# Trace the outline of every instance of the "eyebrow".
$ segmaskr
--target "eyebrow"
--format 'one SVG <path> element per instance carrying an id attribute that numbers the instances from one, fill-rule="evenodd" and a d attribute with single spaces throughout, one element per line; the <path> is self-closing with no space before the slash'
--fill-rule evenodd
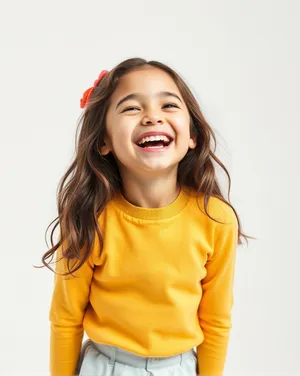
<path id="1" fill-rule="evenodd" d="M 116 109 L 124 102 L 131 99 L 138 99 L 141 97 L 143 97 L 143 94 L 141 93 L 133 93 L 126 96 L 119 101 L 116 107 Z M 164 97 L 171 96 L 178 99 L 181 103 L 182 102 L 179 96 L 174 93 L 166 91 L 161 91 L 156 94 L 156 96 L 160 97 Z"/>

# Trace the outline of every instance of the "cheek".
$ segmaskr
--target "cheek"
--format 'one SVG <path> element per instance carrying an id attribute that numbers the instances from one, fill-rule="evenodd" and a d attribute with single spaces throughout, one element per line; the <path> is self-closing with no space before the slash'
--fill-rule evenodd
<path id="1" fill-rule="evenodd" d="M 116 147 L 125 142 L 126 143 L 131 140 L 134 127 L 135 126 L 129 122 L 131 121 L 125 121 L 120 117 L 108 116 L 107 119 L 107 133 L 111 142 L 112 148 Z"/>
<path id="2" fill-rule="evenodd" d="M 190 139 L 190 127 L 189 122 L 185 119 L 183 119 L 182 122 L 177 122 L 176 127 L 177 136 L 179 140 L 185 143 Z"/>
<path id="3" fill-rule="evenodd" d="M 123 127 L 125 128 L 121 128 L 121 127 L 114 133 L 113 138 L 113 142 L 116 143 L 120 144 L 121 143 L 126 143 L 131 142 L 132 134 L 132 133 L 129 128 Z"/>
<path id="4" fill-rule="evenodd" d="M 180 132 L 180 134 L 184 134 L 189 133 L 190 125 L 190 118 L 187 116 L 179 116 L 181 117 L 176 117 L 174 120 L 174 124 L 178 132 Z"/>
<path id="5" fill-rule="evenodd" d="M 125 125 L 119 124 L 117 125 L 112 133 L 112 139 L 111 137 L 112 142 L 112 146 L 119 154 L 123 154 L 131 147 L 132 143 L 132 127 L 129 127 L 131 126 L 127 124 Z"/>

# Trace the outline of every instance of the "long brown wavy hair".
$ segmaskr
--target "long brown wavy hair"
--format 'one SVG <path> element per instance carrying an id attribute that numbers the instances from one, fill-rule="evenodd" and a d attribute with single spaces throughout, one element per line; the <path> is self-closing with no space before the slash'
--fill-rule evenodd
<path id="1" fill-rule="evenodd" d="M 100 253 L 103 248 L 103 238 L 99 226 L 99 216 L 107 204 L 114 196 L 122 183 L 117 164 L 111 152 L 104 156 L 100 154 L 100 149 L 103 144 L 106 130 L 106 118 L 111 96 L 118 84 L 119 79 L 131 71 L 150 66 L 158 68 L 168 73 L 174 80 L 187 106 L 190 116 L 190 131 L 192 136 L 196 135 L 198 145 L 193 149 L 189 149 L 185 156 L 179 163 L 177 179 L 180 185 L 189 187 L 204 197 L 204 211 L 213 220 L 207 211 L 207 207 L 210 196 L 215 196 L 231 206 L 237 218 L 238 224 L 238 244 L 242 244 L 241 237 L 245 239 L 248 245 L 248 238 L 256 239 L 242 233 L 239 217 L 230 202 L 231 179 L 227 170 L 221 161 L 215 156 L 216 144 L 216 138 L 213 131 L 205 119 L 196 100 L 188 87 L 179 74 L 163 63 L 156 61 L 147 61 L 141 58 L 130 58 L 120 63 L 106 75 L 102 79 L 93 92 L 80 118 L 76 133 L 76 149 L 75 158 L 59 182 L 57 196 L 58 216 L 49 225 L 46 230 L 46 234 L 52 223 L 57 222 L 51 232 L 51 247 L 42 257 L 42 264 L 54 272 L 46 260 L 53 257 L 58 248 L 63 244 L 67 244 L 62 256 L 67 259 L 69 272 L 62 275 L 71 274 L 80 268 L 90 255 L 97 234 L 100 244 Z M 223 196 L 217 180 L 213 160 L 225 171 L 229 181 L 228 192 L 228 201 Z M 60 223 L 60 234 L 57 243 L 53 243 L 53 235 L 56 228 Z M 70 271 L 69 262 L 73 259 L 79 260 L 78 265 Z M 211 140 L 214 140 L 214 147 L 211 146 Z M 80 128 L 79 138 L 78 132 Z"/>

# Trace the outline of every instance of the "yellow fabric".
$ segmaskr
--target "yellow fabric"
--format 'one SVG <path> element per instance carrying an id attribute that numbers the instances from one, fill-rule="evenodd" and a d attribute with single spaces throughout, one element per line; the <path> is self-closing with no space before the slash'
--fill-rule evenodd
<path id="1" fill-rule="evenodd" d="M 198 372 L 201 376 L 221 376 L 224 368 L 231 325 L 231 311 L 233 303 L 233 289 L 237 236 L 237 219 L 231 207 L 219 199 L 211 196 L 208 206 L 209 214 L 214 218 L 227 224 L 219 224 L 208 217 L 204 212 L 204 202 L 202 194 L 198 199 L 195 192 L 185 187 L 170 205 L 160 208 L 143 208 L 134 206 L 127 201 L 120 192 L 109 202 L 99 218 L 100 229 L 104 237 L 104 251 L 99 255 L 99 242 L 97 237 L 90 257 L 80 269 L 73 274 L 78 278 L 70 276 L 65 277 L 56 275 L 49 316 L 51 326 L 50 355 L 50 368 L 51 376 L 73 376 L 77 365 L 84 331 L 95 342 L 117 346 L 139 355 L 160 357 L 176 355 L 197 346 Z M 56 272 L 68 272 L 66 260 L 56 262 Z M 59 260 L 61 252 L 60 247 L 58 251 Z"/>

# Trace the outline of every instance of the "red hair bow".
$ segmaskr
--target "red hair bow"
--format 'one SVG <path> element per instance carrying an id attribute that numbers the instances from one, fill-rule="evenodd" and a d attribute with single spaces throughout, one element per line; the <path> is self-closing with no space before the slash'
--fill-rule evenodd
<path id="1" fill-rule="evenodd" d="M 81 99 L 80 100 L 80 107 L 83 108 L 85 107 L 92 93 L 96 87 L 102 79 L 109 71 L 107 70 L 102 70 L 98 78 L 94 83 L 93 87 L 90 88 L 85 91 Z"/>

